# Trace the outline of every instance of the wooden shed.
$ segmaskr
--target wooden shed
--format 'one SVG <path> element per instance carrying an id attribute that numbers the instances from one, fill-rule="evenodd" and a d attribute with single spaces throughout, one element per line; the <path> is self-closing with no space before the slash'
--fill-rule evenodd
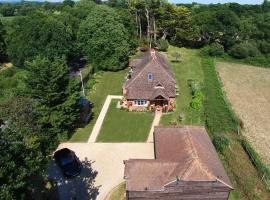
<path id="1" fill-rule="evenodd" d="M 154 133 L 154 137 L 155 159 L 131 159 L 124 161 L 125 165 L 125 172 L 124 177 L 126 180 L 126 191 L 128 200 L 148 200 L 152 199 L 175 200 L 207 200 L 211 199 L 220 200 L 227 200 L 232 189 L 232 185 L 220 161 L 213 145 L 204 127 L 187 126 L 185 127 L 156 127 Z"/>

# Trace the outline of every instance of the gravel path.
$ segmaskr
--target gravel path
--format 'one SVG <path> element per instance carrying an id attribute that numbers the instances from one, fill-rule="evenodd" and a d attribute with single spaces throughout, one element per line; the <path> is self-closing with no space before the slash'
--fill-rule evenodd
<path id="1" fill-rule="evenodd" d="M 97 200 L 103 200 L 110 191 L 116 186 L 123 181 L 124 167 L 123 161 L 131 158 L 154 159 L 154 150 L 153 143 L 63 143 L 57 148 L 68 148 L 74 151 L 81 161 L 85 161 L 86 158 L 91 163 L 91 167 L 84 167 L 80 176 L 69 180 L 62 177 L 54 163 L 53 162 L 49 170 L 49 177 L 58 183 L 59 195 L 60 200 L 66 200 L 71 199 L 71 197 L 82 200 L 91 199 L 96 199 L 88 196 L 93 194 L 98 190 Z M 91 180 L 95 180 L 94 184 L 92 187 L 88 181 L 94 182 Z"/>
<path id="2" fill-rule="evenodd" d="M 114 99 L 122 99 L 123 97 L 124 96 L 116 95 L 108 95 L 103 106 L 101 111 L 95 124 L 92 131 L 90 136 L 88 140 L 88 143 L 92 143 L 95 142 L 98 135 L 100 131 L 102 124 L 107 112 L 110 105 L 111 100 Z"/>
<path id="3" fill-rule="evenodd" d="M 153 143 L 154 138 L 153 137 L 154 127 L 159 125 L 160 120 L 162 115 L 162 111 L 155 111 L 155 116 L 151 126 L 151 128 L 149 133 L 147 142 L 149 143 Z"/>

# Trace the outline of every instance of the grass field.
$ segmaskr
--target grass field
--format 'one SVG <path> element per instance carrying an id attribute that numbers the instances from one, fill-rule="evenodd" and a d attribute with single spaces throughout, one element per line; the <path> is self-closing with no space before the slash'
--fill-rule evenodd
<path id="1" fill-rule="evenodd" d="M 224 89 L 227 95 L 227 97 L 236 113 L 243 122 L 244 128 L 243 133 L 268 165 L 270 168 L 270 133 L 269 135 L 270 126 L 270 69 L 259 68 L 245 65 L 241 65 L 228 63 L 218 63 L 217 68 L 220 76 L 224 85 Z"/>
<path id="2" fill-rule="evenodd" d="M 203 84 L 203 72 L 201 64 L 201 59 L 198 55 L 200 51 L 194 50 L 170 46 L 167 53 L 167 58 L 171 61 L 172 69 L 174 73 L 178 88 L 180 93 L 176 100 L 176 111 L 163 116 L 161 120 L 161 124 L 166 125 L 170 124 L 172 122 L 178 122 L 178 117 L 180 114 L 184 116 L 183 124 L 197 124 L 202 125 L 204 124 L 203 115 L 203 109 L 198 111 L 190 107 L 190 105 L 192 98 L 191 90 L 188 84 L 188 80 L 195 80 Z M 173 62 L 174 58 L 173 56 L 174 52 L 180 52 L 181 56 L 181 62 Z"/>
<path id="3" fill-rule="evenodd" d="M 256 169 L 253 165 L 241 144 L 241 135 L 237 134 L 238 123 L 236 118 L 225 98 L 221 89 L 221 85 L 216 74 L 215 61 L 211 58 L 202 58 L 202 64 L 204 72 L 205 88 L 205 106 L 204 106 L 206 121 L 206 125 L 208 129 L 208 133 L 213 137 L 222 134 L 228 138 L 230 142 L 230 147 L 226 149 L 225 153 L 222 156 L 220 153 L 220 157 L 229 176 L 234 186 L 234 190 L 231 194 L 230 199 L 241 199 L 245 200 L 262 199 L 270 199 L 270 195 L 261 180 Z"/>
<path id="4" fill-rule="evenodd" d="M 93 111 L 94 113 L 93 118 L 87 126 L 83 128 L 78 128 L 74 133 L 70 139 L 70 142 L 85 142 L 87 141 L 89 137 L 93 127 L 101 110 L 106 98 L 108 94 L 115 95 L 120 95 L 122 94 L 122 90 L 121 90 L 123 82 L 124 82 L 124 78 L 127 72 L 126 70 L 121 70 L 123 71 L 113 72 L 105 72 L 94 75 L 95 82 L 96 82 L 87 97 L 94 105 Z"/>
<path id="5" fill-rule="evenodd" d="M 126 187 L 125 183 L 122 183 L 120 184 L 115 188 L 112 190 L 110 196 L 106 199 L 104 200 L 126 200 L 126 193 L 125 195 L 126 191 Z"/>
<path id="6" fill-rule="evenodd" d="M 102 127 L 98 136 L 97 142 L 144 142 L 147 140 L 148 136 L 154 116 L 154 113 L 130 112 L 126 110 L 121 110 L 118 108 L 116 108 L 117 102 L 120 100 L 112 100 L 111 104 L 103 122 Z"/>

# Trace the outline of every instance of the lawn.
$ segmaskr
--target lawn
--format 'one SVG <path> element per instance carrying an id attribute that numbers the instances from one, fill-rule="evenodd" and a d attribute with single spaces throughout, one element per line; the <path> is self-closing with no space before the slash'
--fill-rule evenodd
<path id="1" fill-rule="evenodd" d="M 178 118 L 180 114 L 184 116 L 183 124 L 195 124 L 202 125 L 204 124 L 203 115 L 203 109 L 198 111 L 190 107 L 190 105 L 192 98 L 191 89 L 188 84 L 188 80 L 193 80 L 197 81 L 202 84 L 203 82 L 203 71 L 201 65 L 201 59 L 199 55 L 199 51 L 195 50 L 174 47 L 170 46 L 167 53 L 168 58 L 171 62 L 172 69 L 174 73 L 178 88 L 179 88 L 179 95 L 176 99 L 176 108 L 175 112 L 172 112 L 163 116 L 160 123 L 164 125 L 168 125 L 172 122 L 178 122 Z M 179 52 L 181 56 L 181 62 L 173 62 L 174 58 L 173 56 L 174 52 Z"/>
<path id="2" fill-rule="evenodd" d="M 90 79 L 95 80 L 95 83 L 87 96 L 87 97 L 94 105 L 93 111 L 94 113 L 93 118 L 87 126 L 83 128 L 78 128 L 74 133 L 70 139 L 70 142 L 86 142 L 88 139 L 91 133 L 93 127 L 96 121 L 104 103 L 106 98 L 108 94 L 115 95 L 119 95 L 123 94 L 121 89 L 124 82 L 124 78 L 127 72 L 126 70 L 121 70 L 123 71 L 113 72 L 109 72 L 97 73 Z"/>
<path id="3" fill-rule="evenodd" d="M 98 142 L 144 142 L 147 140 L 148 136 L 154 116 L 154 113 L 149 112 L 145 113 L 137 112 L 130 112 L 126 110 L 121 110 L 118 108 L 116 108 L 117 102 L 120 100 L 112 100 L 111 104 L 105 118 L 101 129 L 97 139 Z"/>

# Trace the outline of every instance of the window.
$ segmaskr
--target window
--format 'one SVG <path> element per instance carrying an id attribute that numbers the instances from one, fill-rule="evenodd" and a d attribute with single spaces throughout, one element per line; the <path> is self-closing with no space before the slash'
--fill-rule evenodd
<path id="1" fill-rule="evenodd" d="M 148 81 L 152 81 L 153 80 L 153 76 L 152 73 L 148 73 Z"/>
<path id="2" fill-rule="evenodd" d="M 142 106 L 147 104 L 147 101 L 145 100 L 139 99 L 134 101 L 135 105 L 137 105 Z"/>

